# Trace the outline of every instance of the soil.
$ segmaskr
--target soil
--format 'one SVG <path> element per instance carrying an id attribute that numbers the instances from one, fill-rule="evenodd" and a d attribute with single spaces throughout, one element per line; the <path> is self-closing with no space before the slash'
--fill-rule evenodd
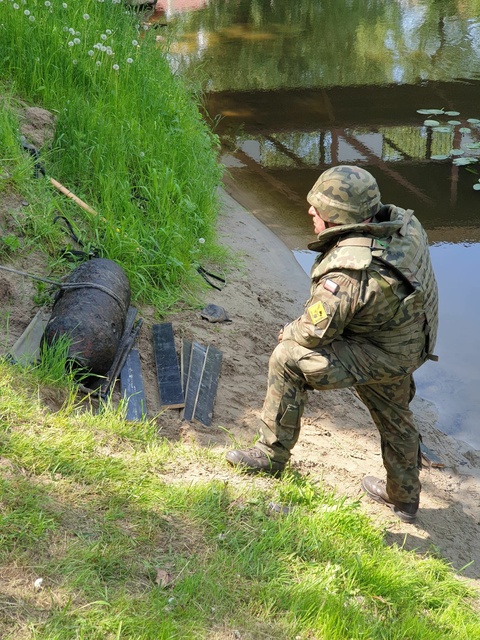
<path id="1" fill-rule="evenodd" d="M 225 452 L 233 446 L 251 444 L 257 433 L 264 394 L 269 356 L 276 343 L 279 328 L 300 314 L 308 294 L 309 279 L 284 244 L 252 215 L 222 190 L 222 211 L 218 225 L 219 239 L 233 254 L 223 290 L 206 289 L 204 302 L 223 306 L 232 322 L 211 323 L 202 318 L 199 310 L 179 309 L 161 320 L 172 322 L 178 353 L 184 338 L 218 348 L 223 356 L 212 425 L 207 427 L 197 422 L 184 422 L 179 409 L 162 410 L 159 399 L 150 327 L 159 320 L 153 308 L 140 308 L 144 323 L 138 340 L 149 417 L 157 421 L 160 436 Z M 359 483 L 365 474 L 384 476 L 378 433 L 365 407 L 351 389 L 311 393 L 303 421 L 302 434 L 293 454 L 291 465 L 297 471 L 319 480 L 342 496 L 361 500 L 362 506 L 384 532 L 387 544 L 396 544 L 419 554 L 432 552 L 445 558 L 459 574 L 480 589 L 480 452 L 436 429 L 437 414 L 434 406 L 418 397 L 411 404 L 424 442 L 442 460 L 443 468 L 425 466 L 421 474 L 423 489 L 418 520 L 415 525 L 404 524 L 386 508 L 371 501 L 362 494 Z M 9 318 L 2 351 L 7 351 L 24 330 L 36 312 L 32 300 L 36 288 L 30 280 L 0 270 L 0 291 L 5 317 Z M 238 479 L 238 475 L 226 464 L 216 468 L 203 469 L 193 464 L 177 471 L 190 480 L 218 477 Z M 13 211 L 18 218 L 23 204 L 21 198 L 0 198 L 0 230 L 6 228 Z M 28 257 L 28 265 L 17 262 L 14 267 L 41 274 L 44 265 L 40 254 Z M 62 400 L 46 391 L 44 401 L 53 410 Z"/>

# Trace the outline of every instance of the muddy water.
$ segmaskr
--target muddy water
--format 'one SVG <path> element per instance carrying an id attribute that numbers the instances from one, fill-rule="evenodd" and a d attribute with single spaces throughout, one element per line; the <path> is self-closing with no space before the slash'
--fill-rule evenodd
<path id="1" fill-rule="evenodd" d="M 387 2 L 376 0 L 236 0 L 211 0 L 205 7 L 182 14 L 172 14 L 173 24 L 179 27 L 178 38 L 172 52 L 172 63 L 201 80 L 207 92 L 206 110 L 222 144 L 222 159 L 228 169 L 224 182 L 231 194 L 281 237 L 307 271 L 313 257 L 305 248 L 313 237 L 304 197 L 322 170 L 338 163 L 359 164 L 377 176 L 384 202 L 414 209 L 427 230 L 440 290 L 440 329 L 437 350 L 440 362 L 427 364 L 416 374 L 418 393 L 438 407 L 438 427 L 480 449 L 480 332 L 477 328 L 480 302 L 480 192 L 472 189 L 480 177 L 480 163 L 457 167 L 452 160 L 456 157 L 479 157 L 480 123 L 468 121 L 480 117 L 480 0 L 402 0 Z M 423 109 L 443 109 L 454 114 L 427 115 L 416 112 Z M 438 120 L 440 129 L 424 125 L 425 118 Z"/>

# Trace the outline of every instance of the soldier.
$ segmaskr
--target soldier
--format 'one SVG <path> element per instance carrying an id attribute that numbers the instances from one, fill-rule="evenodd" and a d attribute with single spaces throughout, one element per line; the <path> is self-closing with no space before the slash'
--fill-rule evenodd
<path id="1" fill-rule="evenodd" d="M 370 476 L 363 478 L 362 489 L 374 500 L 389 506 L 402 521 L 413 522 L 418 511 L 420 490 L 419 470 L 421 465 L 420 440 L 409 405 L 415 393 L 412 373 L 428 359 L 437 359 L 432 353 L 435 344 L 438 321 L 438 294 L 425 231 L 412 211 L 391 205 L 382 205 L 376 180 L 367 170 L 353 166 L 339 166 L 328 169 L 321 175 L 307 196 L 317 240 L 308 246 L 319 253 L 311 270 L 311 294 L 302 315 L 280 331 L 278 344 L 270 357 L 267 392 L 261 416 L 261 436 L 252 449 L 228 451 L 227 462 L 250 473 L 265 472 L 276 476 L 282 472 L 299 437 L 301 420 L 308 391 L 353 387 L 368 409 L 380 433 L 383 462 L 386 470 L 386 482 Z"/>

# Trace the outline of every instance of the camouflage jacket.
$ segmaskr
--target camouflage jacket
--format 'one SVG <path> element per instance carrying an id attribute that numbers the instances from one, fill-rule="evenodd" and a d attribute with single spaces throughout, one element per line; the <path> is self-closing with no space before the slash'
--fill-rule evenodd
<path id="1" fill-rule="evenodd" d="M 311 278 L 311 295 L 305 306 L 304 314 L 284 328 L 283 340 L 290 339 L 305 347 L 313 349 L 331 344 L 338 356 L 360 381 L 377 362 L 389 362 L 394 369 L 408 374 L 422 364 L 432 352 L 435 344 L 438 321 L 438 291 L 430 259 L 427 236 L 420 223 L 411 211 L 389 205 L 383 207 L 372 222 L 332 227 L 319 234 L 317 241 L 310 244 L 309 248 L 320 253 L 312 267 Z M 370 362 L 365 361 L 366 350 L 369 354 Z"/>

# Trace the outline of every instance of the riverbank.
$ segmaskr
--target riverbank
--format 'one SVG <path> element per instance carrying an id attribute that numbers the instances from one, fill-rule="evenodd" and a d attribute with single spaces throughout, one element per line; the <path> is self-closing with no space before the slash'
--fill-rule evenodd
<path id="1" fill-rule="evenodd" d="M 425 444 L 437 454 L 444 464 L 444 468 L 425 467 L 421 475 L 423 487 L 420 515 L 416 525 L 407 525 L 394 518 L 388 510 L 366 499 L 360 489 L 360 480 L 365 474 L 383 475 L 379 436 L 367 410 L 351 390 L 311 392 L 303 423 L 302 433 L 291 462 L 293 469 L 317 479 L 344 496 L 361 500 L 363 507 L 385 532 L 387 542 L 423 553 L 438 553 L 449 561 L 459 574 L 472 579 L 480 588 L 480 452 L 436 430 L 436 409 L 420 398 L 414 400 L 412 407 Z M 199 312 L 180 311 L 165 318 L 173 323 L 176 339 L 188 338 L 204 344 L 212 344 L 223 352 L 223 362 L 212 427 L 182 422 L 176 411 L 163 413 L 158 419 L 162 434 L 168 438 L 194 442 L 200 446 L 228 449 L 231 445 L 252 443 L 257 431 L 259 415 L 265 390 L 268 359 L 275 344 L 279 327 L 300 313 L 308 292 L 309 279 L 284 244 L 268 229 L 227 194 L 222 193 L 222 211 L 218 226 L 221 241 L 239 258 L 228 277 L 223 291 L 209 290 L 206 301 L 223 306 L 231 317 L 232 323 L 211 324 L 201 318 Z M 149 346 L 144 333 L 142 347 L 150 407 L 157 405 L 153 363 L 148 356 Z M 225 468 L 221 475 L 232 474 Z M 190 471 L 203 475 L 203 470 Z"/>

